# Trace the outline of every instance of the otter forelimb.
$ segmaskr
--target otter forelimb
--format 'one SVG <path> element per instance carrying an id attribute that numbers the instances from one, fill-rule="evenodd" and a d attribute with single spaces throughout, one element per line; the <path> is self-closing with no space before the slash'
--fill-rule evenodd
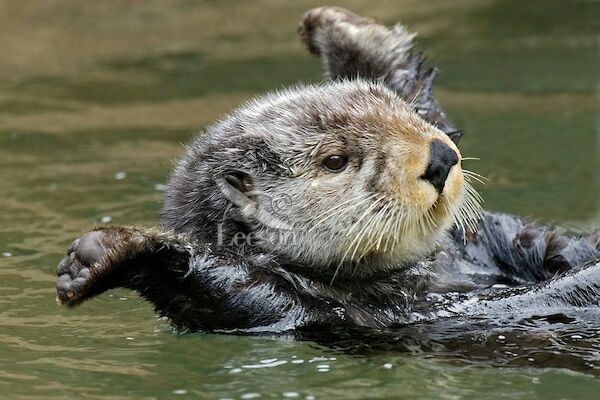
<path id="1" fill-rule="evenodd" d="M 159 314 L 168 317 L 175 327 L 192 331 L 222 329 L 247 329 L 268 327 L 272 330 L 287 330 L 316 323 L 341 325 L 342 321 L 334 311 L 322 306 L 316 299 L 316 293 L 311 290 L 309 280 L 287 272 L 278 265 L 272 257 L 265 255 L 243 256 L 224 250 L 214 250 L 183 235 L 175 235 L 153 229 L 142 229 L 131 227 L 104 227 L 89 233 L 74 241 L 57 270 L 58 279 L 56 285 L 58 302 L 68 306 L 75 306 L 108 290 L 120 287 L 138 291 L 140 295 L 152 303 Z"/>

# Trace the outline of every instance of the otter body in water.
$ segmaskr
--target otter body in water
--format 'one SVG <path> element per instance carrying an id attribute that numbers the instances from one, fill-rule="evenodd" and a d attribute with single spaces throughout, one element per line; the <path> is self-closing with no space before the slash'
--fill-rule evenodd
<path id="1" fill-rule="evenodd" d="M 549 228 L 528 225 L 516 217 L 480 211 L 478 196 L 468 182 L 477 177 L 461 169 L 461 155 L 456 143 L 460 135 L 442 111 L 430 90 L 435 73 L 412 48 L 412 36 L 399 26 L 390 29 L 335 7 L 308 11 L 299 29 L 310 51 L 321 56 L 329 83 L 281 91 L 252 101 L 216 123 L 193 141 L 171 176 L 163 213 L 164 231 L 122 227 L 103 227 L 75 241 L 58 268 L 57 292 L 60 303 L 74 305 L 117 286 L 136 290 L 179 328 L 198 330 L 280 331 L 349 327 L 379 328 L 458 316 L 500 317 L 516 313 L 543 314 L 570 307 L 597 307 L 600 299 L 600 235 L 577 238 L 566 237 Z"/>

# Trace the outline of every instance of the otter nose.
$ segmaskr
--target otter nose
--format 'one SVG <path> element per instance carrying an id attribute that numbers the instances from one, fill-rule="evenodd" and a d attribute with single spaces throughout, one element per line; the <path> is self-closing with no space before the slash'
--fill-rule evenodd
<path id="1" fill-rule="evenodd" d="M 430 144 L 430 160 L 425 172 L 421 177 L 421 178 L 430 182 L 441 195 L 444 188 L 446 180 L 452 166 L 458 163 L 458 155 L 452 148 L 439 139 L 433 139 Z"/>

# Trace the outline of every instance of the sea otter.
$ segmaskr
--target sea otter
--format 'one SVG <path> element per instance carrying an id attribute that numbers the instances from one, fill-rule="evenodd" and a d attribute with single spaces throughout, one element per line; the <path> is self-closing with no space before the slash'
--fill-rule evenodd
<path id="1" fill-rule="evenodd" d="M 162 229 L 104 226 L 75 240 L 57 269 L 58 302 L 72 307 L 116 286 L 136 290 L 179 329 L 257 332 L 306 331 L 345 327 L 383 328 L 426 320 L 548 313 L 571 307 L 597 307 L 600 300 L 600 234 L 576 238 L 564 236 L 553 229 L 531 225 L 514 216 L 480 211 L 478 195 L 468 182 L 479 177 L 462 169 L 462 156 L 456 144 L 460 136 L 431 93 L 435 73 L 413 49 L 412 36 L 400 25 L 388 28 L 339 8 L 325 7 L 306 12 L 298 32 L 310 51 L 321 57 L 328 83 L 300 86 L 254 99 L 211 126 L 194 139 L 172 173 L 162 213 Z"/>

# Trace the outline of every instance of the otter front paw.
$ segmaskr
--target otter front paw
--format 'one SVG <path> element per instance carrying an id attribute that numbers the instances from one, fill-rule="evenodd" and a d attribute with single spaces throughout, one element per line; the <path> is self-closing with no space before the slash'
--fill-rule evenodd
<path id="1" fill-rule="evenodd" d="M 102 282 L 104 277 L 109 273 L 112 266 L 108 256 L 117 245 L 122 242 L 123 237 L 118 228 L 105 228 L 101 230 L 89 232 L 72 243 L 67 252 L 67 256 L 61 261 L 57 268 L 58 277 L 56 285 L 58 303 L 71 306 L 76 305 L 88 298 L 110 288 L 106 287 L 106 282 Z"/>
<path id="2" fill-rule="evenodd" d="M 318 55 L 325 53 L 329 53 L 333 47 L 342 47 L 352 42 L 353 36 L 357 34 L 357 29 L 364 26 L 371 25 L 385 29 L 376 23 L 374 20 L 357 15 L 345 9 L 338 7 L 325 6 L 312 9 L 305 13 L 298 28 L 298 34 L 311 53 Z"/>

